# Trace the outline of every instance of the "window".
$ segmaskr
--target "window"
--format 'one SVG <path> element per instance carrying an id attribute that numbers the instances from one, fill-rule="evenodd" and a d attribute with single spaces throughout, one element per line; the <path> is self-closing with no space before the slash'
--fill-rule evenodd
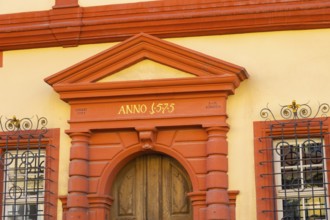
<path id="1" fill-rule="evenodd" d="M 1 172 L 0 177 L 1 203 L 1 207 L 0 211 L 2 220 L 57 220 L 57 198 L 58 158 L 59 134 L 59 129 L 19 130 L 14 131 L 8 130 L 4 131 L 3 126 L 1 126 L 2 131 L 0 134 L 0 168 Z M 0 119 L 0 125 L 2 124 Z"/>
<path id="2" fill-rule="evenodd" d="M 309 120 L 298 119 L 287 121 L 278 121 L 254 122 L 255 142 L 255 162 L 256 182 L 257 204 L 257 214 L 258 220 L 330 220 L 329 191 L 330 166 L 329 127 L 329 119 L 322 118 Z"/>
<path id="3" fill-rule="evenodd" d="M 3 176 L 4 174 L 3 183 L 3 219 L 14 219 L 39 220 L 43 219 L 44 214 L 45 180 L 45 151 L 42 147 L 38 149 L 14 150 L 5 150 L 2 155 L 3 167 Z"/>
<path id="4" fill-rule="evenodd" d="M 285 139 L 273 141 L 273 158 L 275 186 L 276 210 L 278 213 L 278 219 L 290 219 L 294 220 L 307 219 L 327 219 L 328 214 L 327 213 L 327 181 L 325 169 L 325 157 L 323 147 L 322 139 L 300 138 L 298 139 Z"/>

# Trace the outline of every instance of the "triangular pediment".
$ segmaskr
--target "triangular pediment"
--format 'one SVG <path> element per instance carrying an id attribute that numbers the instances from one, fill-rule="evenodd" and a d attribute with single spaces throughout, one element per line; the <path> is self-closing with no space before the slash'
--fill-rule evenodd
<path id="1" fill-rule="evenodd" d="M 188 76 L 202 77 L 227 76 L 233 76 L 238 77 L 241 81 L 247 77 L 247 73 L 243 68 L 215 58 L 206 55 L 174 44 L 143 33 L 135 36 L 115 46 L 77 64 L 51 76 L 45 79 L 47 83 L 53 86 L 57 84 L 71 84 L 90 83 L 92 84 L 104 82 L 118 81 L 118 77 L 131 74 L 130 77 L 135 80 L 139 78 L 143 80 L 150 79 L 176 78 L 181 76 L 184 78 Z M 142 63 L 146 63 L 150 61 L 163 67 L 170 69 L 167 74 L 160 71 L 157 77 L 157 71 L 153 71 L 152 76 L 144 69 L 146 73 L 137 73 L 141 76 L 134 75 L 134 71 L 128 74 L 130 67 L 138 66 Z M 117 80 L 111 80 L 116 78 Z"/>
<path id="2" fill-rule="evenodd" d="M 111 82 L 139 80 L 151 80 L 164 79 L 179 78 L 183 78 L 196 77 L 196 75 L 191 74 L 159 63 L 146 59 L 115 73 L 105 77 L 96 82 Z"/>
<path id="3" fill-rule="evenodd" d="M 211 93 L 217 92 L 226 95 L 233 94 L 235 89 L 239 86 L 240 82 L 248 77 L 247 73 L 244 68 L 180 46 L 143 33 L 131 38 L 87 59 L 49 77 L 44 80 L 53 87 L 55 91 L 59 93 L 61 98 L 66 101 L 80 99 L 109 98 L 147 95 L 148 96 L 156 96 L 164 94 Z"/>

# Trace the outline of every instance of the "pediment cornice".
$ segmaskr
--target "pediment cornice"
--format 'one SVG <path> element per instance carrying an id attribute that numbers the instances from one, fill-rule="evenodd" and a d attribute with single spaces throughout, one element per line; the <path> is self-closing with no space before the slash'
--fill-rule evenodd
<path id="1" fill-rule="evenodd" d="M 61 96 L 65 100 L 98 97 L 110 97 L 126 95 L 158 94 L 167 93 L 169 90 L 174 93 L 200 92 L 207 91 L 220 91 L 229 94 L 233 94 L 234 90 L 248 75 L 245 69 L 239 66 L 224 61 L 180 46 L 152 36 L 147 34 L 141 33 L 113 47 L 108 49 L 64 70 L 57 73 L 45 79 Z M 148 59 L 196 76 L 192 78 L 183 78 L 144 80 L 127 81 L 119 82 L 98 82 L 99 80 L 146 59 Z"/>

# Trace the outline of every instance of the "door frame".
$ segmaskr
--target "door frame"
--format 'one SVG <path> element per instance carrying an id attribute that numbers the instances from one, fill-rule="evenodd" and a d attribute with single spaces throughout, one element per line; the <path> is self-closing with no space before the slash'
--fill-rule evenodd
<path id="1" fill-rule="evenodd" d="M 179 161 L 189 174 L 194 189 L 189 195 L 191 199 L 194 211 L 194 220 L 215 219 L 233 219 L 231 212 L 233 194 L 228 191 L 228 145 L 226 138 L 229 127 L 226 122 L 227 116 L 226 108 L 227 96 L 234 94 L 235 89 L 249 76 L 244 68 L 235 65 L 168 42 L 144 33 L 135 36 L 105 51 L 45 79 L 60 95 L 60 98 L 70 104 L 71 112 L 69 123 L 71 128 L 65 132 L 71 136 L 69 182 L 68 195 L 61 197 L 64 205 L 64 219 L 106 219 L 109 215 L 109 208 L 112 202 L 108 191 L 116 174 L 129 160 L 138 155 L 150 150 L 168 155 Z M 145 80 L 118 82 L 97 82 L 102 79 L 144 59 L 148 59 L 190 74 L 195 77 Z M 199 157 L 203 159 L 203 163 L 196 165 L 189 162 L 189 151 L 181 152 L 172 148 L 168 145 L 157 145 L 158 131 L 165 128 L 174 128 L 183 129 L 184 127 L 197 128 L 204 132 L 205 139 Z M 133 132 L 132 137 L 136 137 L 134 144 L 110 155 L 111 162 L 101 171 L 94 167 L 93 157 L 97 154 L 101 159 L 103 152 L 94 152 L 93 142 L 99 134 L 105 131 L 124 131 Z M 99 179 L 95 178 L 95 174 L 99 174 Z M 197 174 L 202 171 L 202 175 Z"/>

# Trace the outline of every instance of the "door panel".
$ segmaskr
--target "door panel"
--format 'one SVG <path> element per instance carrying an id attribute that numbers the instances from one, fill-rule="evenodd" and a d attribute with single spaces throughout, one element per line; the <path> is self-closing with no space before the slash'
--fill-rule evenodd
<path id="1" fill-rule="evenodd" d="M 167 163 L 163 163 L 163 182 L 162 186 L 163 198 L 162 196 L 163 204 L 163 220 L 181 220 L 192 219 L 191 214 L 191 207 L 189 199 L 187 195 L 191 190 L 187 174 L 186 174 L 181 166 L 176 166 L 179 165 L 170 161 Z"/>
<path id="2" fill-rule="evenodd" d="M 186 194 L 191 191 L 191 185 L 188 177 L 184 169 L 173 159 L 169 157 L 161 155 L 148 155 L 139 157 L 127 164 L 118 175 L 113 187 L 112 192 L 114 200 L 111 210 L 111 220 L 187 220 L 192 219 L 192 213 L 191 204 Z"/>

